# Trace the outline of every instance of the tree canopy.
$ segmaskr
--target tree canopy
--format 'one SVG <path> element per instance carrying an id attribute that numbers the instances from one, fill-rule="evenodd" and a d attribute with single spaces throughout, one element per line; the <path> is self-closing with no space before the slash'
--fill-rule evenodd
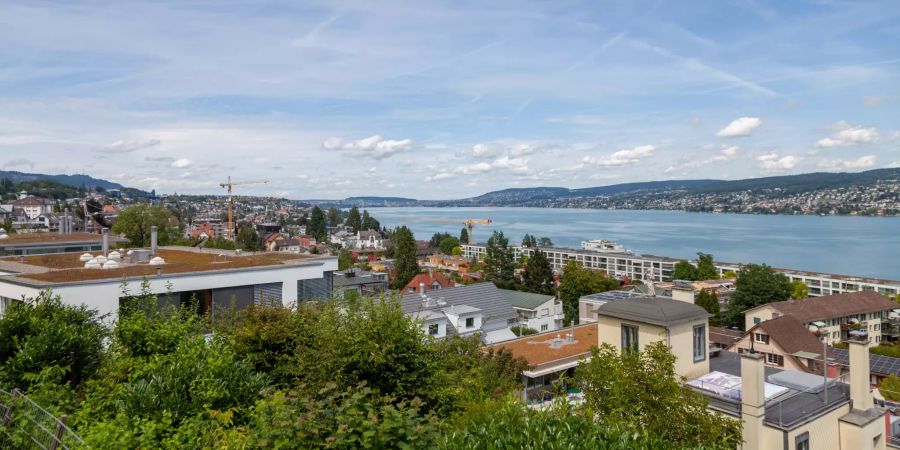
<path id="1" fill-rule="evenodd" d="M 747 264 L 738 271 L 735 284 L 736 290 L 731 296 L 729 313 L 726 323 L 730 326 L 735 326 L 743 328 L 745 324 L 743 312 L 751 308 L 768 303 L 786 300 L 790 298 L 792 291 L 792 286 L 787 276 L 777 272 L 765 264 Z"/>
<path id="2" fill-rule="evenodd" d="M 537 248 L 527 262 L 527 264 L 522 276 L 522 290 L 535 293 L 551 295 L 555 293 L 554 279 L 551 265 L 544 252 Z"/>
<path id="3" fill-rule="evenodd" d="M 327 237 L 327 233 L 324 213 L 320 207 L 314 206 L 311 211 L 309 220 L 307 226 L 307 234 L 315 238 L 319 242 L 325 242 Z"/>
<path id="4" fill-rule="evenodd" d="M 362 229 L 362 219 L 359 210 L 357 206 L 352 206 L 349 211 L 348 216 L 345 222 L 346 226 L 350 227 L 353 233 L 355 233 Z"/>
<path id="5" fill-rule="evenodd" d="M 468 244 L 469 242 L 469 236 L 467 228 L 463 227 L 460 232 L 459 241 L 462 244 Z"/>
<path id="6" fill-rule="evenodd" d="M 392 232 L 394 266 L 395 270 L 395 277 L 392 286 L 396 289 L 401 289 L 413 279 L 419 272 L 419 268 L 416 257 L 417 247 L 413 234 L 406 226 L 401 226 Z"/>
<path id="7" fill-rule="evenodd" d="M 578 318 L 578 299 L 585 295 L 613 290 L 619 288 L 619 281 L 609 277 L 602 272 L 585 268 L 581 263 L 569 259 L 564 267 L 558 291 L 564 307 L 566 323 L 576 322 Z"/>
<path id="8" fill-rule="evenodd" d="M 238 225 L 237 233 L 235 238 L 235 242 L 243 251 L 256 251 L 261 249 L 262 243 L 259 235 L 252 223 L 245 221 L 241 221 Z"/>
<path id="9" fill-rule="evenodd" d="M 720 307 L 717 292 L 705 289 L 701 289 L 695 301 L 695 304 L 704 308 L 707 312 L 711 314 L 710 323 L 712 325 L 718 325 L 720 322 Z"/>
<path id="10" fill-rule="evenodd" d="M 492 235 L 487 242 L 485 259 L 486 269 L 486 279 L 493 282 L 498 287 L 502 289 L 515 289 L 517 282 L 515 275 L 515 268 L 513 250 L 509 247 L 509 243 L 502 231 L 494 231 Z"/>
<path id="11" fill-rule="evenodd" d="M 144 204 L 138 204 L 121 210 L 111 232 L 125 236 L 129 241 L 130 245 L 138 247 L 150 247 L 151 226 L 157 226 L 158 232 L 158 245 L 166 245 L 174 241 L 177 237 L 177 225 L 172 223 L 172 212 L 162 205 L 151 206 Z"/>
<path id="12" fill-rule="evenodd" d="M 794 280 L 791 284 L 791 299 L 798 300 L 805 299 L 809 297 L 809 291 L 807 285 L 803 281 L 799 280 Z"/>

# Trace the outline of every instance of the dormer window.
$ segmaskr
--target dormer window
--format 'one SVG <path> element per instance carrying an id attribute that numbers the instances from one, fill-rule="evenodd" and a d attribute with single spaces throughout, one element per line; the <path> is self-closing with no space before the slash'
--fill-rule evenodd
<path id="1" fill-rule="evenodd" d="M 465 326 L 466 328 L 470 328 L 474 327 L 474 318 L 470 317 L 465 319 Z"/>
<path id="2" fill-rule="evenodd" d="M 433 324 L 430 324 L 428 329 L 429 335 L 434 336 L 439 334 L 439 324 L 435 323 L 431 323 Z"/>

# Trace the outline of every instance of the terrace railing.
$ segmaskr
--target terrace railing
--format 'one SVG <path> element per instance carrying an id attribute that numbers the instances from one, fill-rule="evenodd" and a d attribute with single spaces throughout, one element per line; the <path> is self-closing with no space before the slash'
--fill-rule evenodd
<path id="1" fill-rule="evenodd" d="M 77 435 L 66 425 L 67 417 L 63 416 L 57 417 L 47 411 L 17 390 L 9 392 L 0 389 L 0 448 L 6 448 L 52 450 L 74 450 L 87 448 L 82 439 Z"/>

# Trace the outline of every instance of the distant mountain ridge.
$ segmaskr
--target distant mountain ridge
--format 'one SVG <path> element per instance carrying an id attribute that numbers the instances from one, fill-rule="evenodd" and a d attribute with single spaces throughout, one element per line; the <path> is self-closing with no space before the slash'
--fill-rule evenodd
<path id="1" fill-rule="evenodd" d="M 126 188 L 120 184 L 102 179 L 95 178 L 87 175 L 78 174 L 70 175 L 62 174 L 54 175 L 34 173 L 27 173 L 16 171 L 0 171 L 0 179 L 8 179 L 15 183 L 30 181 L 48 180 L 57 182 L 64 185 L 79 188 L 83 186 L 89 188 L 99 187 L 107 190 L 112 189 L 117 189 L 122 190 Z"/>

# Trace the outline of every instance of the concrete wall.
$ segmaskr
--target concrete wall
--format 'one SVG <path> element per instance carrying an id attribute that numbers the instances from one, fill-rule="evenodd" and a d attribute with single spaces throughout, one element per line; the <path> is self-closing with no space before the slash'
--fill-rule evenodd
<path id="1" fill-rule="evenodd" d="M 667 331 L 666 328 L 654 325 L 628 321 L 605 316 L 598 316 L 598 345 L 609 344 L 621 351 L 621 326 L 624 324 L 638 327 L 638 345 L 642 352 L 648 344 L 661 341 L 666 342 L 676 358 L 675 367 L 675 372 L 690 379 L 698 377 L 709 372 L 708 338 L 709 328 L 706 320 L 702 319 L 676 325 Z M 706 357 L 701 361 L 693 362 L 693 329 L 694 325 L 705 325 Z"/>

